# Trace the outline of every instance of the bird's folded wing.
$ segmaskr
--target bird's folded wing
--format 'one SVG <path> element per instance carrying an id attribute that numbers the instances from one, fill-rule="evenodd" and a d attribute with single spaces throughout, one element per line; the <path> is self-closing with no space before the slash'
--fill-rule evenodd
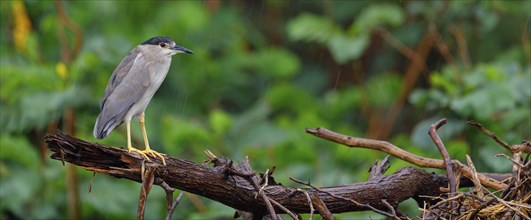
<path id="1" fill-rule="evenodd" d="M 95 128 L 95 134 L 108 133 L 123 122 L 123 118 L 133 104 L 139 101 L 146 91 L 150 81 L 149 69 L 146 67 L 144 59 L 141 53 L 139 53 L 135 56 L 131 56 L 131 54 L 124 58 L 112 75 L 105 93 L 102 103 L 100 115 L 98 117 Z M 103 131 L 104 128 L 107 131 Z"/>

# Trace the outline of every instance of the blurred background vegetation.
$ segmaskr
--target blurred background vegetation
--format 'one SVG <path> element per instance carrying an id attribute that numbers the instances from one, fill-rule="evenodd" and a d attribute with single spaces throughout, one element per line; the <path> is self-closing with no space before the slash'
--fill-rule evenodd
<path id="1" fill-rule="evenodd" d="M 429 125 L 442 117 L 448 118 L 450 122 L 439 130 L 452 157 L 462 160 L 470 154 L 479 170 L 485 172 L 507 172 L 511 164 L 504 158 L 493 158 L 496 153 L 507 153 L 476 129 L 465 124 L 470 119 L 478 121 L 509 143 L 516 144 L 531 137 L 531 103 L 530 1 L 331 1 L 227 1 L 215 0 L 193 1 L 1 1 L 0 94 L 0 219 L 134 219 L 140 188 L 138 183 L 97 174 L 93 180 L 90 172 L 51 160 L 42 136 L 60 129 L 86 140 L 95 141 L 92 131 L 106 83 L 117 64 L 134 46 L 151 37 L 160 35 L 172 37 L 178 44 L 193 50 L 195 55 L 176 55 L 168 76 L 146 111 L 146 124 L 153 148 L 169 155 L 198 162 L 205 160 L 204 149 L 239 161 L 247 154 L 254 169 L 259 172 L 276 165 L 275 178 L 284 185 L 299 186 L 289 181 L 288 177 L 310 180 L 319 187 L 366 181 L 368 167 L 386 154 L 368 150 L 348 148 L 304 134 L 305 127 L 323 127 L 354 136 L 386 140 L 409 151 L 423 156 L 439 158 L 436 148 L 427 135 Z M 229 219 L 233 214 L 232 208 L 187 193 L 176 211 L 175 219 Z M 146 219 L 161 219 L 166 215 L 164 191 L 156 187 L 149 196 Z M 125 131 L 121 127 L 100 143 L 125 148 Z M 340 219 L 379 217 L 371 211 L 338 215 Z M 143 145 L 138 124 L 133 123 L 135 147 Z M 409 165 L 393 157 L 390 172 Z M 404 206 L 412 216 L 418 213 L 415 205 Z"/>

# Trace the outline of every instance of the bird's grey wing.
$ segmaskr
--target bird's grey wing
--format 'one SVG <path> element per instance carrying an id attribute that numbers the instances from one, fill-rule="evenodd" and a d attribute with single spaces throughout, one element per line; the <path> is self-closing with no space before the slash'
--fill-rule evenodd
<path id="1" fill-rule="evenodd" d="M 127 113 L 131 106 L 137 102 L 145 92 L 150 82 L 150 76 L 149 71 L 145 64 L 144 56 L 140 53 L 130 53 L 119 65 L 111 77 L 108 84 L 102 103 L 100 115 L 98 117 L 94 129 L 94 136 L 100 140 L 110 134 L 116 127 L 123 123 L 125 114 Z M 131 54 L 139 54 L 135 56 L 131 56 Z"/>
<path id="2" fill-rule="evenodd" d="M 120 63 L 113 72 L 107 84 L 107 86 L 103 97 L 101 103 L 101 109 L 103 109 L 103 107 L 108 98 L 113 92 L 116 87 L 121 83 L 124 78 L 130 71 L 135 61 L 141 53 L 138 48 L 135 48 L 131 51 L 130 51 L 126 57 L 122 59 Z"/>

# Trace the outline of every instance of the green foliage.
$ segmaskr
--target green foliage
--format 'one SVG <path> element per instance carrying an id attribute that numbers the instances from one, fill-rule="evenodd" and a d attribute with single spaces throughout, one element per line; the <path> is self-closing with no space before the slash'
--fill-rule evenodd
<path id="1" fill-rule="evenodd" d="M 303 40 L 309 42 L 327 43 L 331 39 L 333 35 L 340 32 L 339 28 L 332 21 L 327 19 L 320 16 L 315 15 L 306 13 L 303 13 L 291 21 L 288 25 L 288 31 L 289 35 L 292 40 Z"/>
<path id="2" fill-rule="evenodd" d="M 233 122 L 232 117 L 222 110 L 218 109 L 214 109 L 209 115 L 209 123 L 215 135 L 220 135 L 224 133 L 227 129 L 231 127 L 232 123 Z"/>
<path id="3" fill-rule="evenodd" d="M 398 26 L 403 22 L 404 16 L 402 9 L 395 5 L 371 5 L 358 16 L 347 30 L 342 30 L 342 28 L 331 20 L 321 16 L 303 13 L 288 23 L 288 31 L 289 37 L 293 40 L 303 40 L 309 42 L 316 42 L 326 45 L 338 63 L 345 63 L 353 59 L 359 58 L 370 43 L 369 39 L 372 31 L 382 26 Z"/>
<path id="4" fill-rule="evenodd" d="M 413 104 L 420 107 L 425 106 L 432 110 L 439 109 L 448 109 L 454 113 L 459 117 L 484 121 L 500 115 L 510 120 L 505 122 L 506 128 L 510 130 L 520 127 L 517 131 L 520 129 L 529 129 L 529 118 L 528 111 L 531 106 L 531 90 L 529 86 L 529 80 L 531 77 L 531 72 L 514 63 L 495 63 L 479 65 L 473 69 L 458 69 L 450 67 L 444 68 L 442 73 L 435 72 L 431 74 L 432 89 L 418 89 L 411 95 L 410 100 Z"/>
<path id="5" fill-rule="evenodd" d="M 312 1 L 308 2 L 268 1 L 261 4 L 250 1 L 224 2 L 210 1 L 85 1 L 63 2 L 66 15 L 82 30 L 83 42 L 77 55 L 68 55 L 75 46 L 76 34 L 59 19 L 55 5 L 46 1 L 0 1 L 0 199 L 1 219 L 19 218 L 68 219 L 66 169 L 57 161 L 49 159 L 49 152 L 41 152 L 43 134 L 68 127 L 69 111 L 74 112 L 73 123 L 78 137 L 93 141 L 92 128 L 99 109 L 99 102 L 111 72 L 132 47 L 153 36 L 162 35 L 172 37 L 177 43 L 194 51 L 194 55 L 177 55 L 165 81 L 146 110 L 146 123 L 152 147 L 166 154 L 197 162 L 203 162 L 205 149 L 236 160 L 249 156 L 253 168 L 260 173 L 276 165 L 275 179 L 284 185 L 302 187 L 288 180 L 290 176 L 324 187 L 366 180 L 368 167 L 376 160 L 384 159 L 385 154 L 364 149 L 349 148 L 304 134 L 305 127 L 324 127 L 353 136 L 384 139 L 414 154 L 435 158 L 441 157 L 427 133 L 430 125 L 444 116 L 449 122 L 438 131 L 452 158 L 462 160 L 469 153 L 480 171 L 503 172 L 510 170 L 510 161 L 492 157 L 502 150 L 491 140 L 464 122 L 471 119 L 477 120 L 510 144 L 531 138 L 531 71 L 526 32 L 521 28 L 528 24 L 530 1 L 412 1 L 383 2 L 361 1 Z M 136 214 L 139 184 L 98 174 L 92 181 L 92 173 L 77 169 L 82 219 L 132 219 Z M 187 194 L 177 209 L 176 219 L 231 218 L 231 208 L 204 198 L 194 199 Z M 437 31 L 437 45 L 431 45 L 425 59 L 425 67 L 416 79 L 405 77 L 413 63 L 399 48 L 380 35 L 384 30 L 397 42 L 414 52 L 423 45 L 431 27 Z M 166 215 L 164 191 L 155 187 L 149 195 L 145 219 L 162 219 Z M 125 130 L 122 126 L 100 143 L 119 147 L 125 147 Z M 388 115 L 402 95 L 409 95 L 398 115 L 396 122 L 388 121 Z M 372 212 L 338 214 L 341 219 L 379 217 Z M 133 146 L 142 147 L 142 138 L 138 125 L 133 122 Z M 411 164 L 392 157 L 389 173 Z M 378 131 L 390 127 L 388 136 L 378 137 Z M 410 203 L 408 214 L 419 213 Z M 446 55 L 440 51 L 442 42 L 448 50 Z M 92 192 L 86 190 L 92 183 Z"/>
<path id="6" fill-rule="evenodd" d="M 248 66 L 245 68 L 251 69 L 257 72 L 262 75 L 267 79 L 282 79 L 288 78 L 294 75 L 298 71 L 300 64 L 296 56 L 284 49 L 267 48 L 260 51 L 247 58 Z"/>
<path id="7" fill-rule="evenodd" d="M 2 159 L 2 166 L 4 166 L 9 162 L 11 163 L 16 162 L 25 167 L 33 169 L 37 169 L 39 160 L 37 152 L 32 149 L 31 145 L 28 140 L 22 137 L 19 137 L 6 134 L 3 134 L 0 139 L 0 143 L 2 147 L 2 154 L 0 154 L 0 159 Z M 9 174 L 11 171 L 2 169 L 2 174 Z"/>
<path id="8" fill-rule="evenodd" d="M 370 92 L 368 92 L 368 99 L 372 105 L 379 107 L 385 107 L 391 104 L 398 96 L 400 92 L 401 83 L 401 79 L 397 75 L 393 74 L 385 74 L 387 75 L 376 76 L 372 77 L 367 83 L 366 81 L 367 87 Z"/>
<path id="9" fill-rule="evenodd" d="M 381 5 L 373 5 L 369 6 L 355 19 L 355 23 L 351 27 L 349 31 L 356 33 L 369 33 L 373 30 L 378 27 L 387 25 L 392 26 L 397 26 L 401 25 L 404 21 L 404 14 L 403 9 L 396 5 L 384 4 Z"/>
<path id="10" fill-rule="evenodd" d="M 465 124 L 466 120 L 474 120 L 482 122 L 487 122 L 486 126 L 504 134 L 504 140 L 515 144 L 522 140 L 522 135 L 530 135 L 531 126 L 530 122 L 531 96 L 531 89 L 530 84 L 531 74 L 529 67 L 525 68 L 514 62 L 495 62 L 488 64 L 480 64 L 471 69 L 467 68 L 446 67 L 440 72 L 433 72 L 430 79 L 431 89 L 417 89 L 410 96 L 411 103 L 418 107 L 423 107 L 430 111 L 440 112 L 450 112 L 448 117 L 452 118 L 445 127 L 449 127 L 445 133 L 444 128 L 440 129 L 441 136 L 446 139 L 459 136 L 466 130 Z M 425 136 L 426 127 L 437 120 L 439 116 L 425 120 L 417 125 L 412 136 L 417 145 L 426 145 L 432 141 Z M 473 147 L 466 142 L 458 142 L 458 147 L 449 147 L 457 156 L 459 152 L 466 153 L 466 149 Z M 484 163 L 490 167 L 500 167 L 500 161 L 493 161 L 487 156 L 476 159 L 479 163 Z"/>
<path id="11" fill-rule="evenodd" d="M 9 210 L 10 214 L 17 216 L 23 216 L 27 218 L 53 218 L 60 215 L 62 207 L 66 205 L 65 199 L 61 192 L 64 190 L 64 169 L 60 163 L 44 167 L 41 166 L 42 161 L 27 139 L 18 135 L 4 134 L 0 136 L 1 151 L 0 158 L 0 200 L 10 202 L 4 202 L 0 203 L 0 210 Z"/>

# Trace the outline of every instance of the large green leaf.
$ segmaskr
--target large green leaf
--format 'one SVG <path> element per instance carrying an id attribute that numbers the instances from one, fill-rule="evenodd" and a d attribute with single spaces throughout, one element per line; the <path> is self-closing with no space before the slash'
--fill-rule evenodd
<path id="1" fill-rule="evenodd" d="M 369 36 L 365 34 L 359 35 L 355 37 L 349 37 L 341 34 L 337 34 L 332 36 L 328 42 L 328 46 L 334 58 L 338 63 L 342 64 L 354 59 L 356 59 L 360 57 L 367 47 L 369 43 Z"/>
<path id="2" fill-rule="evenodd" d="M 339 32 L 339 28 L 330 20 L 324 17 L 312 14 L 307 13 L 303 13 L 292 20 L 288 23 L 287 28 L 288 35 L 290 39 L 295 40 L 301 40 L 309 42 L 316 42 L 323 43 L 328 42 L 331 37 Z"/>
<path id="3" fill-rule="evenodd" d="M 394 26 L 398 26 L 402 24 L 405 20 L 405 16 L 403 10 L 399 6 L 392 4 L 380 4 L 376 5 L 372 5 L 366 8 L 355 20 L 355 22 L 351 28 L 350 33 L 355 34 L 367 33 L 371 32 L 374 28 L 387 25 Z"/>

